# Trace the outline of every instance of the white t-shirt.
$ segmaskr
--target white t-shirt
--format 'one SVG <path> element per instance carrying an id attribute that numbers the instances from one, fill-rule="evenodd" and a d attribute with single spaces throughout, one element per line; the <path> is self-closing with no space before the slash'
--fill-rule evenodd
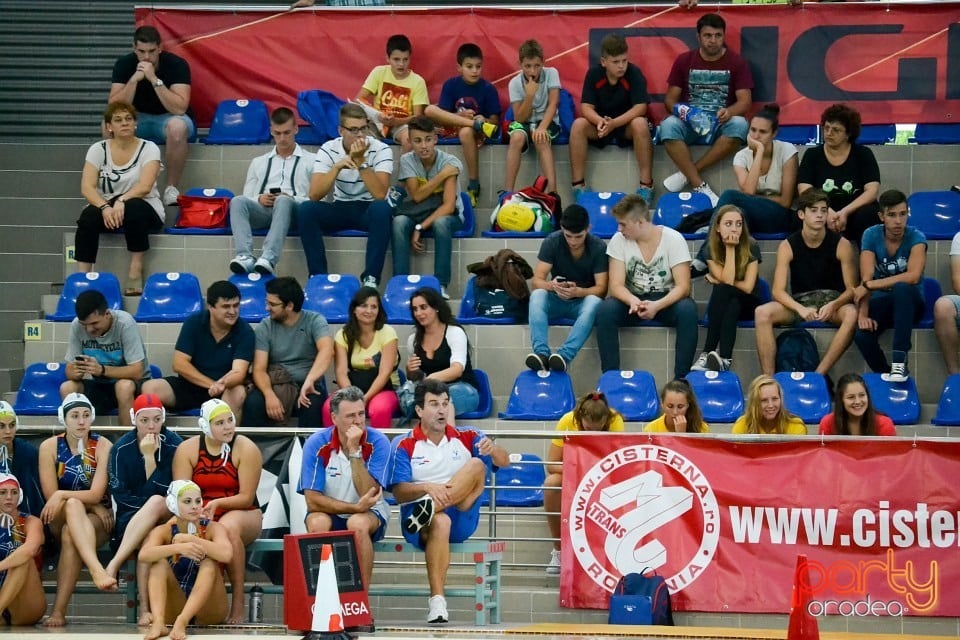
<path id="1" fill-rule="evenodd" d="M 550 89 L 561 89 L 559 73 L 554 67 L 542 67 L 539 86 L 532 102 L 532 113 L 527 123 L 538 123 L 542 121 L 547 107 Z M 508 88 L 509 99 L 511 103 L 523 102 L 526 94 L 524 88 L 525 82 L 522 71 L 509 81 Z M 559 107 L 552 121 L 559 125 Z"/>
<path id="2" fill-rule="evenodd" d="M 372 201 L 373 198 L 367 189 L 358 170 L 344 169 L 337 174 L 334 185 L 334 201 Z M 344 149 L 342 137 L 327 141 L 321 146 L 317 153 L 313 173 L 330 173 L 337 162 L 349 155 Z M 366 152 L 365 161 L 375 172 L 393 173 L 393 154 L 391 148 L 383 142 L 372 137 L 368 136 L 367 141 L 369 145 Z"/>
<path id="3" fill-rule="evenodd" d="M 692 262 L 687 244 L 682 235 L 675 230 L 661 226 L 662 236 L 656 251 L 649 262 L 645 261 L 636 242 L 627 240 L 619 231 L 612 237 L 607 247 L 607 256 L 623 262 L 625 267 L 625 285 L 634 295 L 641 296 L 667 293 L 674 287 L 672 268 L 685 262 Z"/>
<path id="4" fill-rule="evenodd" d="M 778 140 L 774 140 L 773 152 L 768 173 L 760 176 L 756 191 L 758 195 L 780 195 L 782 190 L 783 167 L 789 159 L 797 155 L 797 149 L 793 144 Z M 736 153 L 732 165 L 741 167 L 749 171 L 754 161 L 754 151 L 747 146 Z"/>
<path id="5" fill-rule="evenodd" d="M 139 140 L 139 146 L 128 163 L 122 166 L 116 165 L 112 158 L 108 141 L 104 140 L 91 145 L 84 160 L 99 171 L 96 188 L 98 194 L 107 201 L 128 191 L 139 183 L 142 170 L 151 161 L 160 162 L 160 151 L 156 144 L 147 140 Z M 143 198 L 156 212 L 162 222 L 165 218 L 165 212 L 155 181 L 150 190 Z"/>

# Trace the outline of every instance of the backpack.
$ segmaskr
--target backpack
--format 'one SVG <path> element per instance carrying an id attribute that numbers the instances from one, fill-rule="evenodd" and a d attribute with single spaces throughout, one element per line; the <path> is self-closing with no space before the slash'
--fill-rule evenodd
<path id="1" fill-rule="evenodd" d="M 558 227 L 557 216 L 562 207 L 559 195 L 555 192 L 545 193 L 547 182 L 545 177 L 539 175 L 532 185 L 510 194 L 505 195 L 491 213 L 491 226 L 493 231 L 504 231 L 523 232 L 532 231 L 549 233 Z"/>
<path id="2" fill-rule="evenodd" d="M 776 340 L 777 348 L 775 366 L 777 372 L 811 372 L 816 370 L 820 362 L 819 352 L 813 336 L 804 328 L 792 328 L 781 333 Z"/>
<path id="3" fill-rule="evenodd" d="M 327 141 L 339 137 L 339 110 L 346 102 L 333 94 L 322 90 L 316 89 L 301 91 L 298 96 L 297 109 L 300 116 L 310 124 L 317 142 L 311 141 L 311 143 L 322 144 Z"/>
<path id="4" fill-rule="evenodd" d="M 673 626 L 671 599 L 668 587 L 663 577 L 655 573 L 649 576 L 639 573 L 630 573 L 621 577 L 610 600 L 609 624 L 646 624 L 666 626 Z"/>

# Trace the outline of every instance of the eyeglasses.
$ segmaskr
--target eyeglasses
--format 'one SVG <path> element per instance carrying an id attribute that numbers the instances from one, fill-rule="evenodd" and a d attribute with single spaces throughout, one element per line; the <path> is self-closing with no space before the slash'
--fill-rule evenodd
<path id="1" fill-rule="evenodd" d="M 339 128 L 344 132 L 349 133 L 352 135 L 360 135 L 366 132 L 367 128 L 366 126 L 360 127 L 354 127 L 350 128 L 342 126 Z"/>
<path id="2" fill-rule="evenodd" d="M 271 308 L 279 307 L 283 307 L 284 305 L 283 301 L 279 302 L 273 302 L 268 300 L 266 303 L 267 306 Z"/>

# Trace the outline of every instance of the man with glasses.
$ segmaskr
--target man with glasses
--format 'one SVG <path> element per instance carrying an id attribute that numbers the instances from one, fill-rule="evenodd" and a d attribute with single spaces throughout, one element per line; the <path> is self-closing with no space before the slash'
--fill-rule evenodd
<path id="1" fill-rule="evenodd" d="M 369 236 L 366 246 L 365 266 L 360 278 L 364 286 L 378 287 L 391 235 L 392 206 L 387 197 L 393 166 L 393 154 L 389 146 L 370 135 L 366 114 L 360 105 L 349 103 L 340 108 L 339 129 L 341 137 L 328 141 L 320 147 L 310 183 L 309 200 L 298 207 L 298 222 L 309 275 L 329 273 L 322 234 L 346 230 L 359 230 L 368 232 Z M 332 192 L 333 202 L 322 201 Z"/>
<path id="2" fill-rule="evenodd" d="M 269 280 L 266 285 L 266 304 L 269 315 L 255 328 L 255 350 L 252 369 L 252 376 L 255 387 L 248 392 L 243 411 L 243 426 L 273 426 L 284 423 L 295 412 L 298 416 L 298 427 L 316 429 L 322 427 L 321 410 L 327 395 L 323 378 L 334 357 L 334 343 L 326 320 L 320 313 L 302 309 L 305 297 L 301 286 L 294 277 L 280 277 Z"/>

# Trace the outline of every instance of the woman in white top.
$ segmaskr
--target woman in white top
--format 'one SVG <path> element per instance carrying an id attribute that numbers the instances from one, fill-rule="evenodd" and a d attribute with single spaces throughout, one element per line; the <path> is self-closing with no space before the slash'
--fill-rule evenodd
<path id="1" fill-rule="evenodd" d="M 79 272 L 92 272 L 97 257 L 100 233 L 122 229 L 126 238 L 127 249 L 131 254 L 124 295 L 138 295 L 142 293 L 144 253 L 149 249 L 149 233 L 161 230 L 164 222 L 164 209 L 155 183 L 160 170 L 160 151 L 156 144 L 136 137 L 136 112 L 132 105 L 120 101 L 109 104 L 104 113 L 105 129 L 109 137 L 91 146 L 87 153 L 82 173 L 81 192 L 89 204 L 80 214 L 75 240 L 75 254 Z"/>
<path id="2" fill-rule="evenodd" d="M 417 381 L 427 377 L 445 382 L 449 388 L 450 403 L 457 415 L 477 410 L 479 403 L 479 395 L 470 357 L 468 340 L 465 332 L 456 322 L 449 306 L 438 291 L 430 287 L 421 287 L 412 294 L 410 301 L 411 314 L 415 324 L 415 331 L 409 336 L 406 369 L 407 376 L 410 380 Z M 413 407 L 402 406 L 405 416 L 412 417 Z"/>
<path id="3" fill-rule="evenodd" d="M 786 233 L 796 227 L 798 221 L 791 208 L 796 195 L 798 165 L 797 149 L 792 144 L 775 139 L 779 127 L 778 118 L 780 107 L 775 104 L 768 104 L 751 119 L 746 148 L 740 150 L 734 157 L 733 168 L 740 190 L 726 190 L 720 196 L 716 209 L 729 204 L 737 206 L 744 214 L 747 225 L 752 233 Z"/>

